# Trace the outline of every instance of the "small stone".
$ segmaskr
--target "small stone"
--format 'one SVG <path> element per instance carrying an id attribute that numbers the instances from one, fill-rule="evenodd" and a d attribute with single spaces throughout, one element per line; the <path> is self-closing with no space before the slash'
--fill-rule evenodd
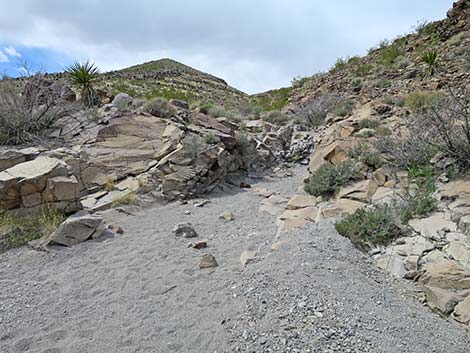
<path id="1" fill-rule="evenodd" d="M 190 238 L 197 237 L 198 235 L 191 224 L 192 223 L 182 223 L 178 224 L 174 227 L 173 232 L 177 237 L 181 236 L 184 238 Z"/>
<path id="2" fill-rule="evenodd" d="M 124 231 L 120 226 L 111 224 L 111 225 L 108 226 L 108 229 L 117 234 L 123 234 L 124 232 Z"/>
<path id="3" fill-rule="evenodd" d="M 222 213 L 219 217 L 219 219 L 227 221 L 233 221 L 235 218 L 233 214 L 234 213 L 229 212 L 226 212 Z"/>
<path id="4" fill-rule="evenodd" d="M 241 182 L 239 187 L 242 188 L 251 188 L 251 185 L 247 183 L 243 182 Z"/>
<path id="5" fill-rule="evenodd" d="M 208 200 L 203 200 L 195 203 L 194 204 L 193 206 L 196 207 L 203 207 L 207 204 L 211 202 Z"/>
<path id="6" fill-rule="evenodd" d="M 218 265 L 218 264 L 214 256 L 210 254 L 204 254 L 201 258 L 199 266 L 200 269 L 203 269 L 217 267 Z"/>
<path id="7" fill-rule="evenodd" d="M 190 215 L 191 213 L 191 211 L 187 210 L 183 213 L 186 215 Z"/>
<path id="8" fill-rule="evenodd" d="M 240 261 L 243 266 L 245 266 L 249 263 L 253 261 L 257 254 L 257 252 L 256 251 L 248 250 L 244 250 L 240 257 Z"/>
<path id="9" fill-rule="evenodd" d="M 207 246 L 207 242 L 206 240 L 203 240 L 196 242 L 192 244 L 192 247 L 195 249 L 199 249 L 206 248 Z"/>

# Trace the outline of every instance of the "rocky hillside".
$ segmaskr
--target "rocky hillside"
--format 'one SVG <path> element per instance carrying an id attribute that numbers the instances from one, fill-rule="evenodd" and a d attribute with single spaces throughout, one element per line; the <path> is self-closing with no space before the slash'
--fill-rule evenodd
<path id="1" fill-rule="evenodd" d="M 470 81 L 470 3 L 464 0 L 456 2 L 444 20 L 419 25 L 415 32 L 399 37 L 392 41 L 384 40 L 377 47 L 369 49 L 369 54 L 363 57 L 339 58 L 330 71 L 296 81 L 290 92 L 288 109 L 295 111 L 303 104 L 326 92 L 334 92 L 355 103 L 365 103 L 373 100 L 388 103 L 392 107 L 409 93 L 420 90 L 433 90 L 442 89 L 447 86 L 456 87 L 465 87 Z M 435 52 L 437 56 L 435 67 L 436 74 L 429 78 L 427 70 L 428 66 L 422 59 L 423 54 L 429 51 Z"/>
<path id="2" fill-rule="evenodd" d="M 340 59 L 329 72 L 297 81 L 290 93 L 289 102 L 283 110 L 297 121 L 315 126 L 315 149 L 310 158 L 308 174 L 305 178 L 305 191 L 312 195 L 307 206 L 302 198 L 303 207 L 295 213 L 288 209 L 278 219 L 281 228 L 296 228 L 312 220 L 335 219 L 337 231 L 372 256 L 377 266 L 397 277 L 412 280 L 418 283 L 422 292 L 421 300 L 436 311 L 466 325 L 470 324 L 470 186 L 468 179 L 470 168 L 470 67 L 470 2 L 462 0 L 455 3 L 444 20 L 422 25 L 414 33 L 398 38 L 391 42 L 385 41 L 366 56 Z"/>
<path id="3" fill-rule="evenodd" d="M 230 108 L 237 106 L 245 102 L 247 98 L 246 94 L 230 86 L 222 79 L 195 69 L 170 59 L 162 59 L 134 66 L 121 70 L 106 73 L 101 76 L 101 87 L 106 90 L 114 94 L 121 92 L 127 93 L 135 98 L 144 98 L 148 99 L 156 97 L 163 97 L 169 99 L 181 99 L 191 103 L 211 103 L 219 105 L 223 105 Z"/>

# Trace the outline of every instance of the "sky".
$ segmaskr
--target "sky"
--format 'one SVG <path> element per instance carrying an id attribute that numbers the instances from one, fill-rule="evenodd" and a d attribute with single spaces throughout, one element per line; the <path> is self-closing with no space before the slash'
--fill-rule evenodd
<path id="1" fill-rule="evenodd" d="M 362 55 L 383 39 L 392 39 L 399 35 L 407 33 L 420 21 L 443 19 L 454 0 L 184 0 L 13 0 L 0 0 L 0 8 L 9 10 L 0 12 L 0 74 L 20 75 L 25 62 L 31 71 L 58 72 L 75 60 L 95 62 L 102 71 L 114 70 L 157 59 L 170 58 L 225 79 L 231 85 L 249 94 L 290 85 L 293 77 L 310 76 L 331 67 L 338 57 Z"/>

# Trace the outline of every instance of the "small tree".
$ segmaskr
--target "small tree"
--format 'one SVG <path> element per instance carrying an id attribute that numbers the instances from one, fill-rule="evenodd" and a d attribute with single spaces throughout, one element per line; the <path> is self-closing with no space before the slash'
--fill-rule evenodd
<path id="1" fill-rule="evenodd" d="M 77 61 L 65 69 L 72 84 L 81 90 L 81 95 L 83 102 L 86 107 L 92 107 L 96 106 L 100 104 L 100 100 L 93 86 L 100 73 L 98 68 L 96 67 L 94 63 L 87 61 L 85 63 L 81 63 Z"/>

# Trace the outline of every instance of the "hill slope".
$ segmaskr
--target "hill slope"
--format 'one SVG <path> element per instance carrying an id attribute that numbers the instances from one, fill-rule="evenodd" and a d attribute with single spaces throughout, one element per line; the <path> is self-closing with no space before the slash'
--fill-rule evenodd
<path id="1" fill-rule="evenodd" d="M 230 86 L 222 79 L 195 69 L 170 59 L 163 59 L 134 66 L 124 69 L 103 74 L 101 80 L 101 86 L 114 93 L 123 92 L 130 94 L 134 97 L 150 98 L 161 96 L 170 99 L 170 98 L 183 99 L 190 102 L 202 102 L 213 103 L 230 107 L 237 106 L 245 102 L 248 96 L 244 93 Z"/>
<path id="2" fill-rule="evenodd" d="M 379 99 L 391 101 L 396 98 L 418 90 L 434 90 L 446 87 L 459 87 L 464 88 L 470 81 L 470 1 L 462 0 L 455 3 L 453 7 L 447 14 L 447 18 L 435 22 L 423 24 L 413 33 L 408 34 L 391 41 L 384 40 L 376 47 L 370 49 L 368 55 L 361 57 L 340 58 L 329 72 L 320 74 L 300 80 L 292 88 L 289 96 L 290 108 L 294 109 L 298 106 L 328 92 L 335 92 L 345 98 L 351 98 L 360 104 L 373 100 Z M 431 77 L 427 73 L 427 64 L 423 62 L 422 57 L 426 52 L 433 52 L 437 53 L 436 68 L 436 74 Z"/>

